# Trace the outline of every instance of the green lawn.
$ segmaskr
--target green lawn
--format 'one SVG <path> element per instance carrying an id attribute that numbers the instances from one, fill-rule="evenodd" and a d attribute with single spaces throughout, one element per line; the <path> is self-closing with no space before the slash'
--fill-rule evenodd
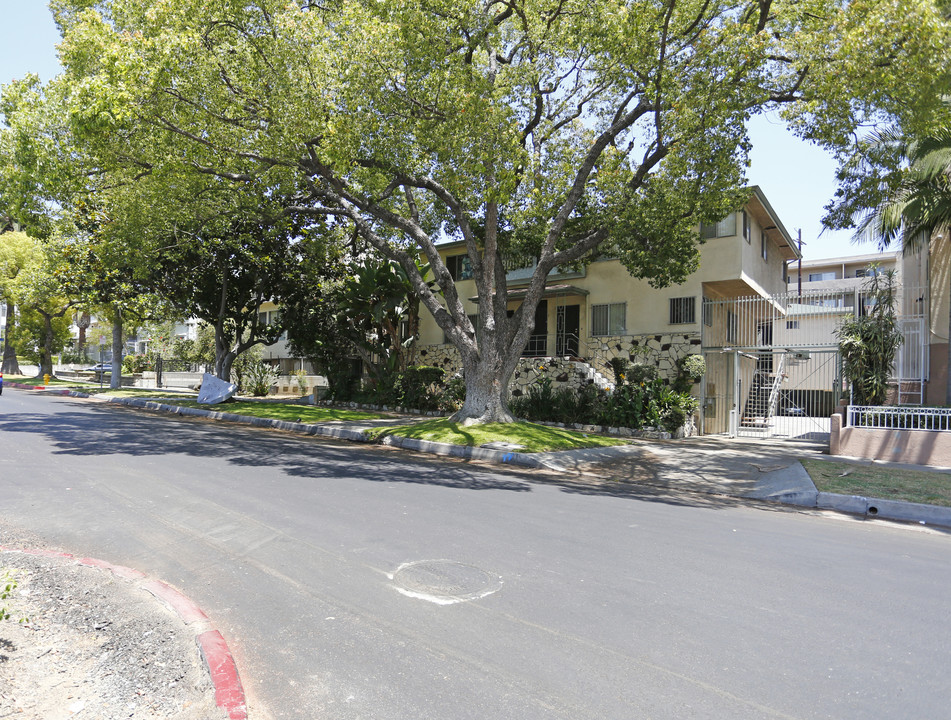
<path id="1" fill-rule="evenodd" d="M 803 459 L 802 463 L 819 491 L 945 506 L 951 506 L 951 474 L 947 473 L 887 468 L 871 465 L 863 465 L 843 462 Z"/>
<path id="2" fill-rule="evenodd" d="M 477 446 L 490 442 L 500 441 L 526 446 L 519 452 L 540 452 L 611 446 L 626 444 L 626 440 L 596 435 L 588 435 L 575 431 L 523 422 L 515 423 L 495 423 L 471 426 L 463 426 L 445 419 L 435 419 L 412 425 L 370 431 L 373 437 L 380 438 L 387 434 L 450 444 Z"/>
<path id="3" fill-rule="evenodd" d="M 33 386 L 38 386 L 43 385 L 43 378 L 34 376 L 12 375 L 8 374 L 4 376 L 4 382 L 9 383 L 14 383 L 25 384 Z M 55 386 L 58 387 L 77 385 L 74 380 L 63 380 L 55 378 L 50 380 L 49 387 Z"/>
<path id="4" fill-rule="evenodd" d="M 201 404 L 189 397 L 167 394 L 158 394 L 153 391 L 151 395 L 142 395 L 136 392 L 136 396 L 154 398 L 166 404 L 182 407 L 198 408 L 235 414 L 311 424 L 333 421 L 354 421 L 380 419 L 386 416 L 370 412 L 285 403 L 246 401 L 242 400 L 211 405 Z M 125 390 L 119 392 L 125 394 Z"/>

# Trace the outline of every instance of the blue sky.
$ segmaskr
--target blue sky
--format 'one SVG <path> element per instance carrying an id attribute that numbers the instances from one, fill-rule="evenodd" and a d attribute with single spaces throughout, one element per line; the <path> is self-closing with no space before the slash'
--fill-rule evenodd
<path id="1" fill-rule="evenodd" d="M 787 229 L 795 238 L 797 230 L 802 229 L 804 259 L 814 259 L 875 252 L 874 245 L 851 245 L 849 232 L 822 232 L 821 219 L 824 205 L 832 198 L 835 188 L 833 159 L 825 152 L 792 136 L 776 117 L 758 117 L 751 123 L 750 130 L 753 146 L 748 181 L 761 187 Z M 0 83 L 6 83 L 34 71 L 45 81 L 60 72 L 55 49 L 59 35 L 43 0 L 0 0 Z"/>

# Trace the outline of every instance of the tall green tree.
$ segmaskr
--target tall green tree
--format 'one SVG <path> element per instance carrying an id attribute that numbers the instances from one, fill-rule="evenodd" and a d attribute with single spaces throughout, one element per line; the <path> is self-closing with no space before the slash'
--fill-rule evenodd
<path id="1" fill-rule="evenodd" d="M 40 248 L 36 240 L 21 232 L 0 232 L 0 301 L 6 305 L 6 319 L 3 334 L 2 366 L 0 366 L 0 373 L 13 375 L 20 374 L 16 351 L 13 341 L 16 319 L 15 302 L 16 282 L 22 271 L 33 261 L 40 252 Z"/>
<path id="2" fill-rule="evenodd" d="M 67 325 L 73 309 L 81 303 L 80 299 L 67 293 L 59 282 L 56 274 L 58 250 L 62 243 L 61 239 L 55 238 L 53 242 L 37 243 L 35 252 L 11 285 L 14 302 L 21 313 L 33 313 L 41 319 L 36 345 L 39 362 L 38 376 L 53 375 L 52 355 L 63 347 L 63 327 Z"/>
<path id="3" fill-rule="evenodd" d="M 798 134 L 844 152 L 860 124 L 892 119 L 903 127 L 921 127 L 930 121 L 948 81 L 948 27 L 933 0 L 839 0 L 711 2 L 707 0 L 542 0 L 404 2 L 269 0 L 209 4 L 202 0 L 56 0 L 74 127 L 97 164 L 127 179 L 142 171 L 173 184 L 191 173 L 266 187 L 266 196 L 287 198 L 289 214 L 345 222 L 373 251 L 400 264 L 425 306 L 463 357 L 467 399 L 455 419 L 467 422 L 512 420 L 507 407 L 508 382 L 530 334 L 547 275 L 556 267 L 586 261 L 605 251 L 619 258 L 632 274 L 659 286 L 682 281 L 698 265 L 698 222 L 716 220 L 742 203 L 749 144 L 744 125 L 752 114 L 779 107 Z M 478 327 L 474 326 L 435 245 L 446 237 L 464 241 L 478 292 Z M 524 298 L 510 317 L 505 256 L 528 256 L 538 260 Z M 419 252 L 431 267 L 438 289 L 432 289 L 413 261 Z"/>
<path id="4" fill-rule="evenodd" d="M 857 242 L 876 242 L 882 251 L 899 244 L 905 253 L 928 252 L 932 242 L 947 246 L 951 232 L 951 125 L 935 128 L 921 138 L 911 138 L 895 128 L 884 129 L 871 134 L 864 140 L 861 160 L 840 173 L 841 186 L 837 204 L 830 209 L 829 218 L 838 227 L 858 226 L 853 239 Z M 948 327 L 949 336 L 947 366 L 951 368 L 951 308 L 949 308 Z M 951 406 L 951 374 L 948 375 L 945 403 Z"/>
<path id="5" fill-rule="evenodd" d="M 864 284 L 866 302 L 857 316 L 846 321 L 836 331 L 843 362 L 843 372 L 851 387 L 853 403 L 857 405 L 881 405 L 886 402 L 888 393 L 888 382 L 891 376 L 895 356 L 903 340 L 899 327 L 895 305 L 896 297 L 895 271 L 889 270 L 882 273 L 877 272 Z"/>

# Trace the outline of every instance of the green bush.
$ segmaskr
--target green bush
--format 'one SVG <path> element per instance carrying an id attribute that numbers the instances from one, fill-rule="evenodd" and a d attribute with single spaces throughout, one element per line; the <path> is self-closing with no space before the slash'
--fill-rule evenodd
<path id="1" fill-rule="evenodd" d="M 154 357 L 149 354 L 129 354 L 124 357 L 122 363 L 122 372 L 126 374 L 140 373 L 148 371 L 153 371 L 155 367 Z"/>
<path id="2" fill-rule="evenodd" d="M 681 357 L 676 362 L 677 375 L 671 384 L 676 391 L 683 393 L 689 393 L 692 385 L 699 381 L 706 372 L 706 364 L 702 355 L 694 354 Z"/>
<path id="3" fill-rule="evenodd" d="M 512 398 L 509 406 L 516 416 L 531 421 L 589 424 L 638 429 L 654 427 L 673 433 L 683 426 L 698 407 L 698 400 L 687 393 L 677 392 L 658 379 L 635 383 L 629 381 L 630 375 L 639 376 L 633 370 L 638 367 L 651 367 L 634 365 L 626 367 L 619 363 L 616 376 L 623 381 L 611 393 L 589 384 L 578 391 L 567 388 L 554 389 L 550 377 L 544 376 L 529 388 L 527 395 Z"/>
<path id="4" fill-rule="evenodd" d="M 256 397 L 262 397 L 267 395 L 280 374 L 278 369 L 263 361 L 259 360 L 248 364 L 242 377 L 243 384 L 242 388 Z"/>
<path id="5" fill-rule="evenodd" d="M 394 384 L 394 392 L 397 402 L 400 407 L 424 410 L 434 410 L 438 408 L 439 402 L 439 384 L 445 374 L 443 369 L 430 366 L 414 366 L 408 368 L 402 373 L 398 375 Z"/>

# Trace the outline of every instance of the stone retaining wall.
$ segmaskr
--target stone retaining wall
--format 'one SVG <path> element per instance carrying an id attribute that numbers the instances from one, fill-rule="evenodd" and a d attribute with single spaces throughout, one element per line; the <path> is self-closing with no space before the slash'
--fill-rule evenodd
<path id="1" fill-rule="evenodd" d="M 588 356 L 582 359 L 601 375 L 609 384 L 613 385 L 613 374 L 608 363 L 612 358 L 621 357 L 639 363 L 655 366 L 661 379 L 673 380 L 677 374 L 676 361 L 687 355 L 700 353 L 701 339 L 699 333 L 671 333 L 616 336 L 589 339 L 583 351 Z M 577 363 L 572 363 L 562 358 L 522 358 L 511 382 L 512 394 L 516 397 L 524 391 L 526 386 L 536 381 L 543 374 L 536 369 L 542 365 L 547 369 L 543 373 L 551 378 L 555 387 L 567 386 L 576 389 L 591 382 L 592 378 L 581 370 Z M 441 367 L 449 376 L 461 370 L 461 358 L 454 345 L 420 345 L 418 355 L 420 364 Z"/>

